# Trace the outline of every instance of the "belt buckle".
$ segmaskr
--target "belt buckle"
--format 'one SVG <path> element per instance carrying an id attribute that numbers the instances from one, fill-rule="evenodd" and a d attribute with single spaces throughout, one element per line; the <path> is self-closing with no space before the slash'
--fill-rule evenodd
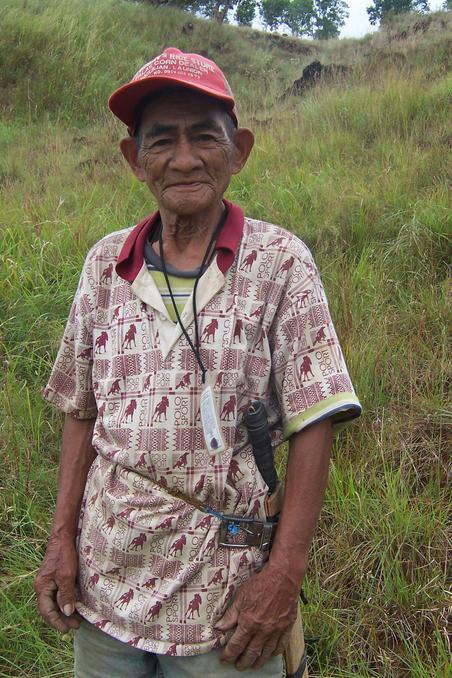
<path id="1" fill-rule="evenodd" d="M 275 524 L 267 521 L 260 520 L 232 515 L 223 515 L 220 525 L 219 538 L 219 545 L 234 548 L 242 548 L 246 546 L 254 546 L 265 552 L 269 550 L 271 543 L 272 534 Z"/>

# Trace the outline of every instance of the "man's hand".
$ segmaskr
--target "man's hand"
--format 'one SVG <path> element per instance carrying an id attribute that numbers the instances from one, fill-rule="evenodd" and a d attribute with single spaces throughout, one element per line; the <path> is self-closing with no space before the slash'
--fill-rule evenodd
<path id="1" fill-rule="evenodd" d="M 51 535 L 42 565 L 35 579 L 34 586 L 37 596 L 38 608 L 45 621 L 59 631 L 65 633 L 80 626 L 79 616 L 75 612 L 76 591 L 75 593 L 78 561 L 75 545 L 75 541 L 80 509 L 88 472 L 96 456 L 96 452 L 92 446 L 92 437 L 95 419 L 79 420 L 67 413 L 63 431 L 59 478 L 59 487 Z"/>
<path id="2" fill-rule="evenodd" d="M 43 562 L 34 582 L 34 588 L 37 595 L 37 602 L 39 611 L 45 622 L 62 633 L 66 633 L 71 629 L 77 629 L 80 624 L 80 616 L 75 612 L 76 592 L 77 558 L 74 541 L 66 537 L 51 536 L 46 551 Z"/>
<path id="3" fill-rule="evenodd" d="M 296 618 L 299 595 L 299 589 L 280 569 L 276 569 L 268 563 L 261 572 L 254 575 L 240 587 L 233 601 L 222 617 L 215 625 L 216 629 L 223 631 L 236 628 L 226 645 L 221 657 L 222 661 L 234 663 L 238 671 L 250 668 L 259 669 L 272 656 L 283 652 L 289 639 L 291 629 Z"/>

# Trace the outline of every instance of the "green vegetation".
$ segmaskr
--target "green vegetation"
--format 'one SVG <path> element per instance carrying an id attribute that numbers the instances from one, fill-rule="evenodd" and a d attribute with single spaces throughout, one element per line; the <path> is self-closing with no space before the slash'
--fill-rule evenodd
<path id="1" fill-rule="evenodd" d="M 369 16 L 370 23 L 375 24 L 379 22 L 384 22 L 397 15 L 415 11 L 427 13 L 429 9 L 427 0 L 374 0 L 374 4 L 367 8 L 367 12 Z"/>
<path id="2" fill-rule="evenodd" d="M 363 39 L 311 43 L 200 21 L 184 13 L 113 0 L 28 0 L 23 3 L 1 0 L 2 28 L 0 35 L 0 293 L 0 444 L 2 456 L 0 527 L 2 587 L 0 593 L 0 676 L 51 678 L 71 675 L 71 645 L 38 620 L 31 585 L 43 554 L 54 502 L 61 416 L 39 397 L 52 364 L 85 253 L 101 235 L 134 223 L 154 208 L 147 191 L 130 176 L 116 146 L 123 131 L 106 110 L 107 95 L 168 43 L 190 51 L 206 50 L 225 70 L 240 99 L 240 118 L 256 131 L 256 147 L 248 167 L 234 181 L 227 195 L 242 205 L 248 215 L 279 223 L 298 233 L 313 248 L 356 388 L 364 406 L 364 416 L 337 439 L 327 498 L 315 544 L 306 590 L 310 603 L 303 609 L 307 636 L 319 639 L 310 645 L 311 675 L 327 678 L 445 678 L 449 675 L 446 631 L 446 436 L 449 423 L 446 332 L 449 294 L 446 259 L 451 222 L 448 155 L 451 145 L 450 15 L 443 13 L 404 21 Z M 299 98 L 280 96 L 313 59 L 352 67 L 340 81 L 321 85 Z"/>
<path id="3" fill-rule="evenodd" d="M 210 19 L 220 24 L 227 23 L 232 19 L 241 26 L 250 26 L 255 18 L 260 18 L 264 24 L 273 30 L 279 29 L 290 30 L 294 36 L 309 35 L 321 39 L 337 37 L 340 27 L 344 25 L 344 19 L 348 15 L 345 0 L 144 0 L 156 8 L 164 4 L 166 8 L 178 8 Z M 405 2 L 409 0 L 399 0 Z"/>
<path id="4" fill-rule="evenodd" d="M 320 39 L 336 38 L 348 15 L 348 6 L 344 0 L 263 0 L 260 4 L 260 13 L 263 24 L 271 30 L 290 30 L 291 34 L 298 37 L 305 35 Z"/>

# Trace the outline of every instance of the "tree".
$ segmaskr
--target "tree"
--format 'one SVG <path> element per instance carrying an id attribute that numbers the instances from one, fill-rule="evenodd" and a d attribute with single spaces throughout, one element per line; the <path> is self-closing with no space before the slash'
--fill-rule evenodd
<path id="1" fill-rule="evenodd" d="M 427 0 L 374 0 L 374 4 L 367 8 L 370 23 L 374 25 L 379 22 L 386 22 L 391 16 L 411 11 L 428 12 L 429 9 Z"/>
<path id="2" fill-rule="evenodd" d="M 257 0 L 185 0 L 185 8 L 189 11 L 198 12 L 207 17 L 221 24 L 228 21 L 228 13 L 235 8 L 234 17 L 239 25 L 251 25 L 256 13 L 257 6 Z"/>
<path id="3" fill-rule="evenodd" d="M 182 2 L 184 9 L 195 14 L 199 14 L 207 18 L 215 21 L 221 24 L 227 21 L 227 17 L 230 10 L 236 5 L 238 0 L 164 0 L 169 3 L 175 2 Z"/>
<path id="4" fill-rule="evenodd" d="M 154 4 L 162 4 L 180 7 L 195 14 L 200 14 L 218 23 L 224 23 L 233 15 L 239 25 L 250 26 L 259 11 L 264 25 L 271 30 L 287 29 L 295 36 L 309 35 L 319 39 L 336 37 L 348 14 L 345 0 L 147 0 Z"/>
<path id="5" fill-rule="evenodd" d="M 283 18 L 287 3 L 287 0 L 262 0 L 261 5 L 261 15 L 264 25 L 271 30 L 277 30 L 284 22 Z"/>
<path id="6" fill-rule="evenodd" d="M 343 0 L 314 0 L 314 21 L 315 27 L 313 35 L 317 39 L 326 39 L 338 37 L 340 30 L 349 14 L 347 3 Z"/>
<path id="7" fill-rule="evenodd" d="M 312 35 L 314 14 L 313 0 L 291 0 L 288 4 L 284 20 L 284 22 L 288 27 L 293 35 L 298 37 L 304 35 Z"/>
<path id="8" fill-rule="evenodd" d="M 235 18 L 238 24 L 244 26 L 249 26 L 251 25 L 256 13 L 256 5 L 255 0 L 239 0 L 239 3 L 236 9 L 235 14 Z"/>
<path id="9" fill-rule="evenodd" d="M 271 30 L 275 30 L 285 25 L 294 36 L 308 35 L 312 35 L 314 14 L 314 9 L 313 0 L 262 0 L 261 7 L 261 13 L 264 24 Z"/>
<path id="10" fill-rule="evenodd" d="M 261 0 L 261 14 L 263 22 L 271 31 L 285 26 L 296 36 L 306 35 L 313 36 L 318 39 L 324 39 L 337 37 L 340 29 L 348 15 L 348 7 L 345 0 Z"/>
<path id="11" fill-rule="evenodd" d="M 212 6 L 210 2 L 206 4 L 211 8 L 209 16 L 218 23 L 222 24 L 227 18 L 228 13 L 235 3 L 234 0 L 217 0 Z"/>

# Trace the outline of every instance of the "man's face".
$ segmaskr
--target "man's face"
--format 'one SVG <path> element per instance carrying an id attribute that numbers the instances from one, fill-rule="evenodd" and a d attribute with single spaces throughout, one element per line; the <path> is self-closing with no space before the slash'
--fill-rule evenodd
<path id="1" fill-rule="evenodd" d="M 148 186 L 156 198 L 159 207 L 179 216 L 198 214 L 217 206 L 229 184 L 232 174 L 240 170 L 243 163 L 239 162 L 237 148 L 228 134 L 228 126 L 223 109 L 212 99 L 188 90 L 165 93 L 148 105 L 143 112 L 141 119 L 137 163 L 142 173 L 136 173 Z"/>

